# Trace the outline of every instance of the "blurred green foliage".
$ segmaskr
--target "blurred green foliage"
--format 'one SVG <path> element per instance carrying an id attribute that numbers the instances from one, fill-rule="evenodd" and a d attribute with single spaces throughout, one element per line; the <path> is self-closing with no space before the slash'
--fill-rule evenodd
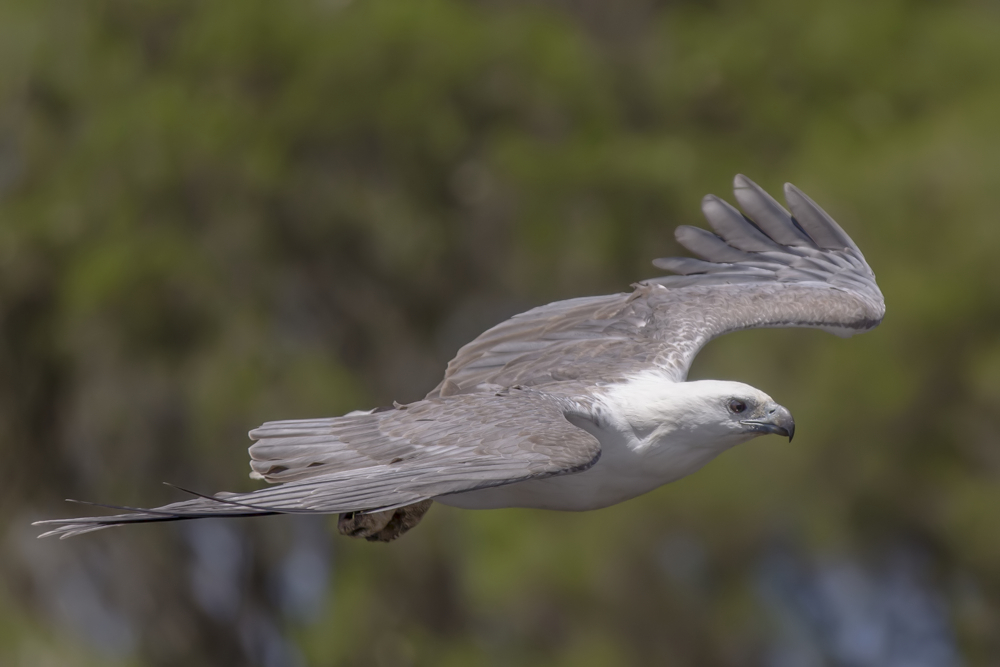
<path id="1" fill-rule="evenodd" d="M 108 532 L 60 543 L 34 543 L 30 519 L 63 515 L 63 496 L 148 506 L 177 497 L 160 480 L 203 489 L 247 489 L 244 432 L 266 419 L 322 416 L 420 396 L 434 386 L 451 354 L 480 331 L 525 307 L 563 298 L 620 290 L 653 273 L 649 259 L 677 253 L 672 227 L 700 223 L 698 202 L 706 192 L 727 196 L 732 174 L 744 172 L 771 191 L 791 179 L 835 216 L 865 251 L 887 298 L 888 317 L 875 333 L 847 341 L 807 331 L 757 331 L 710 344 L 692 375 L 746 380 L 792 409 L 799 425 L 795 446 L 765 439 L 731 452 L 692 477 L 621 506 L 581 515 L 525 511 L 465 512 L 437 506 L 417 530 L 389 546 L 337 539 L 325 610 L 308 622 L 275 621 L 306 664 L 765 665 L 776 623 L 754 584 L 760 561 L 778 543 L 805 559 L 852 558 L 873 563 L 896 544 L 914 545 L 927 558 L 926 584 L 940 593 L 965 664 L 1000 661 L 1000 276 L 994 262 L 1000 242 L 1000 11 L 992 2 L 592 1 L 325 0 L 265 2 L 7 0 L 0 4 L 0 436 L 4 465 L 0 662 L 17 665 L 293 664 L 249 658 L 237 623 L 219 621 L 198 606 L 187 585 L 192 556 L 183 531 L 160 526 Z M 93 643 L 64 622 L 72 590 L 50 584 L 75 567 L 102 584 L 96 595 L 131 624 L 133 638 Z M 240 525 L 251 547 L 240 623 L 273 612 L 265 576 L 290 539 L 289 521 Z M 673 574 L 678 544 L 701 544 L 695 574 Z"/>

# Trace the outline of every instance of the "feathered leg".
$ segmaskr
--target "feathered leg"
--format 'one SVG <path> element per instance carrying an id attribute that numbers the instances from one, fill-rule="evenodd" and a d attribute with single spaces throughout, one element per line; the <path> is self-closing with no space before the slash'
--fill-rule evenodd
<path id="1" fill-rule="evenodd" d="M 432 504 L 432 500 L 426 500 L 414 504 L 382 512 L 366 513 L 355 512 L 341 514 L 338 521 L 338 529 L 341 534 L 373 541 L 389 542 L 396 539 L 419 523 Z"/>

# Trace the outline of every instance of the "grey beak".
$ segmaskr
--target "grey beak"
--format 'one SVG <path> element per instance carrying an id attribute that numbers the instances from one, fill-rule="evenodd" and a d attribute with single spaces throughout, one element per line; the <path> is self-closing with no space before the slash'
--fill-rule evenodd
<path id="1" fill-rule="evenodd" d="M 772 404 L 766 407 L 765 415 L 761 418 L 740 421 L 752 431 L 760 433 L 787 436 L 790 442 L 793 438 L 795 430 L 795 424 L 791 414 L 785 407 L 777 404 Z"/>

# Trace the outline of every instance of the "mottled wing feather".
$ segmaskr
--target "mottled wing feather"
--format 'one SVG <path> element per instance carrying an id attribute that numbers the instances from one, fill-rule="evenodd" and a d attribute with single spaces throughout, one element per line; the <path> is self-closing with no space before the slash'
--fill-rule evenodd
<path id="1" fill-rule="evenodd" d="M 687 226 L 677 228 L 676 239 L 700 258 L 664 258 L 653 261 L 655 266 L 678 274 L 637 283 L 633 293 L 558 302 L 530 310 L 492 328 L 461 349 L 431 396 L 487 391 L 514 383 L 529 386 L 568 378 L 589 382 L 610 381 L 649 365 L 658 365 L 682 382 L 696 354 L 712 338 L 732 331 L 758 327 L 812 327 L 847 336 L 872 329 L 884 316 L 884 302 L 874 276 L 858 247 L 833 219 L 796 188 L 788 183 L 784 190 L 791 214 L 744 175 L 734 180 L 735 196 L 747 215 L 713 195 L 703 198 L 702 210 L 714 232 Z"/>
<path id="2" fill-rule="evenodd" d="M 641 332 L 653 314 L 643 298 L 641 288 L 635 293 L 588 297 L 553 303 L 519 314 L 489 330 L 462 348 L 450 363 L 443 380 L 427 397 L 444 396 L 475 392 L 490 391 L 515 385 L 534 386 L 548 383 L 584 379 L 595 380 L 594 364 L 603 364 L 601 379 L 608 380 L 636 365 L 651 364 L 657 352 L 655 341 L 645 339 Z"/>
<path id="3" fill-rule="evenodd" d="M 286 482 L 278 486 L 244 494 L 221 494 L 216 498 L 201 498 L 129 514 L 38 522 L 55 528 L 45 535 L 70 536 L 112 525 L 202 517 L 304 512 L 331 513 L 386 510 L 447 494 L 584 470 L 600 457 L 600 444 L 592 435 L 570 422 L 593 418 L 585 398 L 576 401 L 571 394 L 514 389 L 496 394 L 474 394 L 426 400 L 382 412 L 327 419 L 269 422 L 250 433 L 257 441 L 251 448 L 252 466 L 259 475 L 272 482 Z"/>

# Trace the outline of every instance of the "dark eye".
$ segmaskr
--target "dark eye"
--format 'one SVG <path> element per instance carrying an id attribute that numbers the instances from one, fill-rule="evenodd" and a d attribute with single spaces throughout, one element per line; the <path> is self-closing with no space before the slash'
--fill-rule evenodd
<path id="1" fill-rule="evenodd" d="M 747 405 L 744 401 L 737 399 L 731 399 L 728 405 L 730 411 L 737 414 L 742 413 L 747 409 Z"/>

